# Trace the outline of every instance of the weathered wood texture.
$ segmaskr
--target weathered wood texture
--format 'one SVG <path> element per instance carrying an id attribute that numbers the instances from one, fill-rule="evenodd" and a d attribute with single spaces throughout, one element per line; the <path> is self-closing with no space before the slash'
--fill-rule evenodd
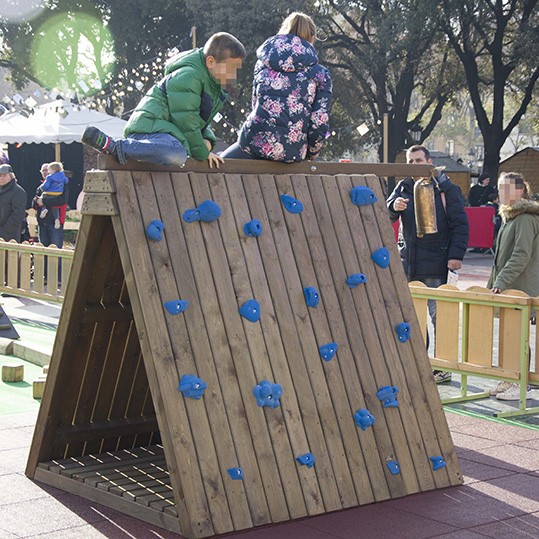
<path id="1" fill-rule="evenodd" d="M 461 475 L 383 201 L 382 182 L 375 176 L 283 173 L 277 175 L 218 171 L 168 172 L 118 170 L 92 180 L 96 194 L 110 193 L 118 212 L 112 217 L 84 215 L 78 249 L 96 253 L 93 260 L 102 260 L 87 277 L 76 253 L 61 323 L 77 334 L 77 350 L 64 333 L 66 351 L 55 353 L 41 414 L 28 469 L 31 476 L 39 462 L 140 445 L 152 423 L 146 404 L 153 399 L 175 504 L 180 532 L 187 537 L 203 537 L 327 512 L 462 483 Z M 262 380 L 274 381 L 284 388 L 279 408 L 258 408 L 252 390 Z M 185 223 L 180 216 L 208 198 L 220 204 L 222 216 L 212 223 Z M 209 385 L 201 400 L 187 399 L 177 389 L 183 374 L 196 374 Z M 378 203 L 357 208 L 348 194 L 354 185 L 367 185 L 376 192 Z M 251 298 L 260 302 L 261 320 L 254 324 L 240 317 L 238 307 Z M 399 408 L 384 408 L 376 396 L 379 387 L 397 385 Z M 373 263 L 370 254 L 383 245 L 392 253 L 390 267 L 384 270 Z M 377 419 L 365 432 L 355 425 L 353 415 L 366 407 Z M 144 229 L 154 218 L 165 222 L 162 241 L 148 240 Z M 286 212 L 279 195 L 289 194 L 305 204 L 301 215 Z M 162 303 L 177 299 L 189 300 L 189 306 L 181 315 L 170 315 Z M 242 226 L 252 218 L 260 221 L 264 230 L 260 237 L 246 237 Z M 307 308 L 303 289 L 314 286 L 322 299 L 317 309 Z M 329 363 L 320 359 L 319 346 L 332 342 L 339 344 L 336 356 Z M 412 325 L 410 341 L 401 344 L 394 327 L 405 320 Z M 350 273 L 365 273 L 368 282 L 351 290 L 345 282 Z M 311 451 L 317 460 L 313 468 L 300 465 L 295 458 Z M 446 467 L 433 472 L 430 456 L 444 456 Z M 233 481 L 227 469 L 241 466 L 245 479 Z M 398 460 L 401 473 L 392 475 L 386 462 Z M 61 383 L 74 375 L 80 387 L 70 379 L 71 393 Z M 66 406 L 51 409 L 62 393 Z M 99 304 L 111 306 L 101 320 Z M 70 434 L 69 420 L 79 425 Z M 132 311 L 138 336 L 129 320 Z M 110 418 L 110 409 L 124 412 Z M 79 356 L 67 363 L 66 354 Z M 132 435 L 140 423 L 141 435 Z M 114 437 L 114 424 L 122 435 Z"/>
<path id="2" fill-rule="evenodd" d="M 133 436 L 123 437 L 124 432 L 117 423 L 140 416 L 155 417 L 155 413 L 144 409 L 149 390 L 145 370 L 140 368 L 141 360 L 140 344 L 130 309 L 119 253 L 110 218 L 87 216 L 82 224 L 73 263 L 73 273 L 69 281 L 47 378 L 47 382 L 28 463 L 27 472 L 31 477 L 39 461 L 84 455 L 94 451 L 129 448 L 138 445 Z M 113 315 L 93 316 L 97 304 L 105 312 L 118 313 L 117 320 Z"/>

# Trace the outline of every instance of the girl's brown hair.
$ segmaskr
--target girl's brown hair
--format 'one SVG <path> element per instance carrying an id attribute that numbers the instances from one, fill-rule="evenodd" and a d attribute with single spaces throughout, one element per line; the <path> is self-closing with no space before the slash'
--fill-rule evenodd
<path id="1" fill-rule="evenodd" d="M 277 34 L 294 34 L 306 41 L 313 42 L 316 35 L 316 27 L 312 18 L 304 13 L 298 12 L 293 12 L 284 20 Z"/>
<path id="2" fill-rule="evenodd" d="M 525 200 L 530 198 L 531 190 L 530 186 L 524 178 L 522 174 L 515 172 L 502 172 L 498 180 L 506 179 L 510 180 L 514 184 L 517 189 L 524 191 L 522 196 Z"/>

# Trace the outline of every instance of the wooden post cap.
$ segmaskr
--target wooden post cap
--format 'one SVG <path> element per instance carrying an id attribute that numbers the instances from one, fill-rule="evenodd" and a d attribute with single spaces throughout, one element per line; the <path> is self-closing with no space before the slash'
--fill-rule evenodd
<path id="1" fill-rule="evenodd" d="M 2 365 L 2 382 L 18 382 L 23 381 L 24 377 L 24 364 L 16 364 L 12 365 Z"/>
<path id="2" fill-rule="evenodd" d="M 43 365 L 43 369 L 42 371 L 44 375 L 48 374 L 49 365 L 45 365 L 44 367 Z"/>
<path id="3" fill-rule="evenodd" d="M 38 379 L 33 382 L 33 398 L 36 399 L 42 399 L 46 380 L 41 378 Z"/>

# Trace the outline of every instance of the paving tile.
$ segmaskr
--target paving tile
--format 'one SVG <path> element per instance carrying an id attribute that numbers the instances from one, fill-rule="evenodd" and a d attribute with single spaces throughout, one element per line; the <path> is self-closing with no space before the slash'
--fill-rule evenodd
<path id="1" fill-rule="evenodd" d="M 81 526 L 71 527 L 65 529 L 44 533 L 38 533 L 37 535 L 27 536 L 23 539 L 92 539 L 102 539 L 108 537 L 91 525 L 85 525 Z M 123 533 L 123 537 L 126 539 L 131 536 Z M 110 536 L 111 539 L 116 538 L 114 536 Z M 120 537 L 120 535 L 115 536 Z"/>
<path id="2" fill-rule="evenodd" d="M 504 445 L 505 442 L 498 440 L 494 440 L 476 435 L 472 435 L 459 432 L 452 432 L 451 434 L 455 447 L 461 449 L 468 450 L 472 449 L 475 450 L 502 445 Z"/>
<path id="3" fill-rule="evenodd" d="M 6 475 L 0 475 L 0 505 L 9 504 L 49 496 L 48 492 L 42 489 L 38 484 L 31 481 L 22 474 L 11 473 Z"/>
<path id="4" fill-rule="evenodd" d="M 485 536 L 470 530 L 459 530 L 451 533 L 434 536 L 437 539 L 484 539 Z"/>
<path id="5" fill-rule="evenodd" d="M 539 513 L 525 515 L 519 517 L 503 520 L 495 523 L 482 526 L 472 529 L 485 536 L 498 539 L 529 539 L 535 537 L 539 537 Z"/>
<path id="6" fill-rule="evenodd" d="M 519 445 L 517 446 L 525 447 L 539 451 L 539 432 L 537 436 L 535 439 L 534 439 L 526 441 L 520 441 L 515 443 L 514 445 Z"/>
<path id="7" fill-rule="evenodd" d="M 401 511 L 395 507 L 395 500 L 362 507 L 314 517 L 302 522 L 308 527 L 323 531 L 340 538 L 375 537 L 388 537 L 395 536 L 395 530 L 399 530 L 398 537 L 408 537 L 416 539 L 425 538 L 456 530 L 457 526 L 442 523 L 425 517 L 421 515 L 414 515 Z"/>
<path id="8" fill-rule="evenodd" d="M 477 437 L 480 432 L 480 438 L 489 439 L 498 442 L 508 442 L 515 443 L 521 441 L 533 440 L 537 438 L 537 431 L 533 429 L 518 427 L 495 421 L 479 419 L 473 417 L 457 416 L 472 421 L 461 421 L 454 423 L 450 428 L 452 436 L 456 433 L 466 434 Z M 448 418 L 457 414 L 445 414 Z"/>
<path id="9" fill-rule="evenodd" d="M 3 539 L 18 539 L 20 536 L 15 535 L 5 530 L 0 526 L 0 537 Z M 2 513 L 0 508 L 0 523 L 2 519 Z"/>
<path id="10" fill-rule="evenodd" d="M 461 528 L 468 528 L 497 521 L 501 518 L 508 518 L 522 515 L 525 511 L 513 507 L 491 496 L 486 495 L 476 489 L 477 482 L 469 485 L 455 487 L 413 495 L 393 501 L 397 509 L 408 512 Z"/>
<path id="11" fill-rule="evenodd" d="M 515 474 L 508 476 L 474 484 L 472 488 L 489 496 L 492 496 L 514 508 L 530 513 L 539 511 L 539 478 L 528 474 Z"/>
<path id="12" fill-rule="evenodd" d="M 24 539 L 104 539 L 126 539 L 130 538 L 135 539 L 181 539 L 181 536 L 172 533 L 150 525 L 133 518 L 125 517 L 81 526 L 71 527 L 60 530 L 28 536 Z"/>
<path id="13" fill-rule="evenodd" d="M 459 455 L 463 458 L 492 466 L 507 469 L 519 473 L 524 473 L 539 470 L 539 451 L 518 445 L 508 444 L 507 445 L 481 449 L 481 451 L 470 450 Z"/>
<path id="14" fill-rule="evenodd" d="M 0 416 L 0 431 L 5 429 L 9 429 L 21 427 L 31 427 L 35 426 L 37 418 L 37 411 L 28 412 L 19 414 L 15 414 L 3 416 Z"/>
<path id="15" fill-rule="evenodd" d="M 503 468 L 495 467 L 469 460 L 459 455 L 459 459 L 464 479 L 464 484 L 468 484 L 480 481 L 489 480 L 514 474 L 515 472 Z"/>
<path id="16" fill-rule="evenodd" d="M 0 521 L 5 530 L 21 537 L 25 537 L 39 534 L 43 536 L 47 533 L 73 527 L 77 527 L 104 519 L 104 515 L 95 511 L 90 506 L 80 515 L 72 511 L 59 501 L 50 496 L 43 498 L 39 498 L 0 506 Z"/>
<path id="17" fill-rule="evenodd" d="M 242 539 L 334 539 L 344 537 L 338 533 L 329 534 L 321 530 L 310 528 L 304 524 L 309 521 L 309 519 L 298 522 L 294 522 L 260 527 L 260 528 L 247 531 L 231 533 L 221 536 L 225 539 L 233 538 Z M 180 536 L 173 536 L 176 538 Z"/>
<path id="18" fill-rule="evenodd" d="M 0 452 L 0 470 L 6 471 L 10 473 L 24 473 L 25 470 L 29 452 L 29 448 L 20 448 L 16 449 L 7 449 Z"/>
<path id="19" fill-rule="evenodd" d="M 0 451 L 8 449 L 29 448 L 31 444 L 32 438 L 32 434 L 23 428 L 13 428 L 9 429 L 9 433 L 0 434 Z"/>
<path id="20" fill-rule="evenodd" d="M 127 538 L 142 539 L 181 539 L 182 536 L 141 521 L 137 519 L 123 515 L 112 520 L 107 520 L 99 522 L 93 525 L 96 531 L 103 534 L 103 537 L 110 539 L 123 539 Z"/>

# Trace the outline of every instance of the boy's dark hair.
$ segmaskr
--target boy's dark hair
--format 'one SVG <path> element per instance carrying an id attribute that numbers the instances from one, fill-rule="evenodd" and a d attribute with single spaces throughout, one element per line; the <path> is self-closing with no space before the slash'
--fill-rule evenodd
<path id="1" fill-rule="evenodd" d="M 245 58 L 246 54 L 244 46 L 237 38 L 230 34 L 225 32 L 219 32 L 211 36 L 204 45 L 203 52 L 205 57 L 213 56 L 217 62 L 221 62 L 231 58 Z"/>
<path id="2" fill-rule="evenodd" d="M 407 153 L 411 153 L 419 151 L 423 152 L 425 157 L 427 160 L 431 157 L 430 154 L 429 150 L 424 146 L 420 145 L 414 145 L 407 149 Z"/>
<path id="3" fill-rule="evenodd" d="M 497 200 L 499 196 L 497 192 L 495 192 L 488 195 L 488 201 L 491 202 L 495 202 Z"/>

